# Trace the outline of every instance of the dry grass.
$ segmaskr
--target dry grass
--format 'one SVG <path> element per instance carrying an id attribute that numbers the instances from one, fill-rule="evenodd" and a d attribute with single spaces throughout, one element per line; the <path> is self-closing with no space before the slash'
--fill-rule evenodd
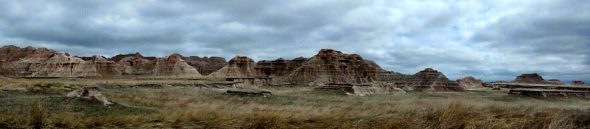
<path id="1" fill-rule="evenodd" d="M 506 95 L 500 91 L 462 92 L 458 93 L 424 93 L 412 92 L 405 94 L 395 94 L 368 96 L 364 97 L 315 92 L 310 88 L 298 87 L 263 87 L 273 91 L 274 97 L 247 97 L 231 96 L 222 94 L 223 90 L 195 87 L 180 87 L 174 86 L 157 89 L 147 88 L 104 88 L 103 92 L 109 99 L 119 103 L 120 107 L 108 108 L 77 102 L 64 104 L 58 100 L 42 101 L 46 104 L 12 102 L 11 108 L 21 108 L 17 105 L 24 105 L 23 110 L 7 109 L 0 110 L 0 128 L 31 128 L 40 123 L 43 127 L 58 128 L 94 128 L 98 127 L 111 128 L 253 128 L 365 128 L 422 129 L 426 128 L 437 129 L 451 129 L 464 128 L 491 129 L 516 128 L 520 129 L 535 128 L 563 129 L 578 128 L 589 128 L 590 116 L 585 111 L 586 107 L 590 102 L 584 99 L 566 98 L 541 99 Z M 127 85 L 141 83 L 203 83 L 203 80 L 155 80 L 79 79 L 74 81 L 60 81 L 63 87 L 81 85 L 85 82 L 107 82 Z M 30 81 L 16 79 L 14 83 L 20 82 L 26 86 L 33 87 L 37 83 L 49 84 L 56 83 L 55 79 L 45 79 Z M 21 97 L 1 96 L 3 103 L 36 95 L 15 95 Z M 92 107 L 87 109 L 76 109 L 80 107 Z M 135 110 L 150 110 L 135 112 Z"/>

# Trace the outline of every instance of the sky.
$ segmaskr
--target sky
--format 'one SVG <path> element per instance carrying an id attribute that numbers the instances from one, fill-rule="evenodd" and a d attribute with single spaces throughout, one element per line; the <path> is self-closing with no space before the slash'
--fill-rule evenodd
<path id="1" fill-rule="evenodd" d="M 150 56 L 165 56 L 175 53 L 198 56 L 220 56 L 228 59 L 237 55 L 245 55 L 257 60 L 269 60 L 280 58 L 311 57 L 324 47 L 339 50 L 345 53 L 355 53 L 374 61 L 384 69 L 408 74 L 412 74 L 429 67 L 439 70 L 452 79 L 468 76 L 474 76 L 487 81 L 502 80 L 511 80 L 521 73 L 539 73 L 547 79 L 558 78 L 565 81 L 574 80 L 584 80 L 590 83 L 590 2 L 583 0 L 495 0 L 491 1 L 415 0 L 300 0 L 288 1 L 266 0 L 200 0 L 196 1 L 152 0 L 129 1 L 113 0 L 1 0 L 0 5 L 0 45 L 8 45 L 44 47 L 83 56 L 96 55 L 112 56 L 117 54 L 138 52 Z"/>

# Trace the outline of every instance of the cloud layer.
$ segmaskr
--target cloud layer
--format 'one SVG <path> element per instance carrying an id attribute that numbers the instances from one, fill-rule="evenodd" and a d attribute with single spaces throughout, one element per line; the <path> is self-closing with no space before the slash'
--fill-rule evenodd
<path id="1" fill-rule="evenodd" d="M 560 78 L 564 80 L 590 80 L 590 2 L 572 0 L 522 1 L 509 0 L 488 2 L 482 1 L 389 1 L 328 0 L 319 2 L 314 0 L 282 1 L 265 0 L 249 1 L 212 0 L 194 1 L 160 1 L 156 0 L 136 1 L 119 1 L 113 0 L 91 1 L 64 1 L 9 0 L 0 2 L 0 45 L 13 44 L 23 46 L 47 47 L 80 55 L 93 55 L 97 54 L 110 56 L 120 53 L 142 52 L 147 55 L 164 56 L 174 52 L 185 55 L 218 56 L 229 58 L 236 55 L 248 55 L 257 60 L 285 57 L 312 56 L 321 48 L 333 48 L 349 53 L 357 53 L 376 62 L 386 69 L 411 74 L 427 67 L 432 67 L 445 73 L 452 78 L 473 75 L 486 80 L 510 80 L 520 73 L 537 72 L 548 78 Z"/>

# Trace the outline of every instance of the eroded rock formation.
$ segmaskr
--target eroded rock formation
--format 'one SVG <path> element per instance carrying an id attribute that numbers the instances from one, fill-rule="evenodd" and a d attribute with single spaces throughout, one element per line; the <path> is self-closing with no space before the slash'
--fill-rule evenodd
<path id="1" fill-rule="evenodd" d="M 17 61 L 21 59 L 26 57 L 31 58 L 39 57 L 42 58 L 47 58 L 57 52 L 53 50 L 45 48 L 38 48 L 30 47 L 21 48 L 13 45 L 9 45 L 7 46 L 3 46 L 0 50 L 0 61 L 8 62 Z"/>
<path id="2" fill-rule="evenodd" d="M 114 62 L 109 60 L 106 58 L 102 56 L 95 56 L 97 55 L 90 57 L 79 57 L 89 63 L 93 64 L 98 76 L 105 77 L 116 76 L 120 76 L 121 74 L 121 72 L 122 66 Z"/>
<path id="3" fill-rule="evenodd" d="M 572 85 L 584 85 L 586 84 L 582 81 L 578 80 L 573 80 L 571 84 Z"/>
<path id="4" fill-rule="evenodd" d="M 21 48 L 14 46 L 7 46 L 0 48 L 0 59 L 2 60 L 0 63 L 0 74 L 5 76 L 26 77 L 75 77 L 98 76 L 98 74 L 92 63 L 87 62 L 80 58 L 72 56 L 66 53 L 61 53 L 45 48 L 35 48 L 31 47 Z"/>
<path id="5" fill-rule="evenodd" d="M 287 79 L 290 74 L 309 60 L 308 58 L 300 57 L 290 60 L 286 60 L 282 58 L 276 59 L 278 60 L 269 61 L 265 60 L 257 62 L 257 64 L 255 68 L 257 72 L 266 77 L 270 77 L 274 79 L 272 79 L 272 84 L 278 85 L 283 84 L 287 84 Z"/>
<path id="6" fill-rule="evenodd" d="M 257 62 L 245 56 L 237 56 L 226 62 L 222 57 L 198 57 L 194 56 L 184 57 L 178 54 L 174 54 L 164 58 L 146 57 L 138 53 L 118 55 L 108 59 L 102 56 L 78 57 L 44 48 L 37 48 L 29 47 L 21 48 L 14 46 L 5 46 L 0 49 L 0 76 L 15 77 L 88 77 L 97 76 L 102 77 L 135 75 L 140 76 L 198 76 L 202 73 L 212 77 L 233 78 L 240 78 L 237 82 L 246 82 L 256 85 L 260 82 L 267 86 L 270 79 L 273 84 L 292 84 L 314 86 L 331 83 L 361 85 L 377 83 L 387 83 L 391 87 L 406 88 L 411 90 L 426 91 L 459 91 L 464 88 L 481 87 L 481 81 L 471 77 L 460 79 L 456 81 L 451 81 L 442 73 L 429 68 L 412 75 L 407 75 L 391 71 L 385 71 L 379 65 L 356 54 L 347 54 L 331 49 L 322 49 L 314 56 L 310 58 L 297 58 L 289 60 L 280 58 L 272 61 L 261 61 Z M 540 75 L 535 73 L 519 75 L 513 82 L 518 83 L 564 84 L 560 80 L 553 79 L 545 81 Z M 572 84 L 581 84 L 584 82 L 573 82 Z M 239 81 L 244 80 L 255 80 L 253 81 Z M 261 79 L 265 81 L 255 81 Z"/>
<path id="7" fill-rule="evenodd" d="M 108 77 L 126 75 L 159 76 L 201 76 L 195 68 L 187 64 L 180 55 L 174 54 L 166 58 L 145 57 L 138 53 L 133 54 L 119 55 L 115 56 L 110 59 L 101 56 L 83 57 L 78 57 L 44 48 L 35 48 L 31 47 L 21 48 L 14 46 L 5 46 L 0 49 L 0 75 L 11 77 Z"/>
<path id="8" fill-rule="evenodd" d="M 117 55 L 110 59 L 122 66 L 121 71 L 123 75 L 153 76 L 173 76 L 194 77 L 202 76 L 195 68 L 191 66 L 183 59 L 182 55 L 177 54 L 173 54 L 165 58 L 147 57 L 142 56 L 140 53 L 133 54 Z"/>
<path id="9" fill-rule="evenodd" d="M 35 48 L 31 47 L 21 48 L 13 45 L 3 46 L 5 47 L 0 48 L 0 75 L 9 76 L 20 76 L 18 77 L 30 76 L 34 72 L 29 71 L 29 67 L 34 64 L 38 64 L 42 63 L 58 52 L 49 49 L 43 48 Z"/>
<path id="10" fill-rule="evenodd" d="M 485 87 L 483 86 L 483 82 L 481 80 L 477 79 L 472 76 L 468 76 L 457 80 L 458 85 L 464 88 L 465 89 L 472 89 Z"/>
<path id="11" fill-rule="evenodd" d="M 536 73 L 532 73 L 530 74 L 522 74 L 518 76 L 517 77 L 513 82 L 516 83 L 523 83 L 540 84 L 544 84 L 548 83 L 543 79 L 543 77 Z"/>
<path id="12" fill-rule="evenodd" d="M 122 70 L 121 71 L 123 75 L 152 75 L 154 67 L 155 67 L 156 61 L 157 58 L 153 57 L 145 57 L 143 56 L 139 53 L 134 53 L 136 54 L 117 55 L 110 59 L 122 66 Z"/>
<path id="13" fill-rule="evenodd" d="M 288 60 L 281 58 L 271 61 L 264 60 L 257 62 L 255 69 L 265 76 L 278 76 L 278 77 L 282 76 L 286 76 L 293 72 L 296 69 L 302 66 L 305 62 L 309 60 L 309 59 L 303 57 L 299 57 L 292 60 Z"/>
<path id="14" fill-rule="evenodd" d="M 188 57 L 183 57 L 184 60 L 190 65 L 197 69 L 199 73 L 200 73 L 203 75 L 208 75 L 224 67 L 227 63 L 225 59 L 221 57 L 202 57 L 194 56 L 190 56 Z"/>
<path id="15" fill-rule="evenodd" d="M 438 71 L 431 68 L 427 68 L 405 79 L 397 81 L 396 84 L 399 87 L 401 87 L 405 90 L 414 91 L 460 91 L 464 90 L 457 82 L 449 80 L 444 74 Z"/>
<path id="16" fill-rule="evenodd" d="M 356 54 L 345 54 L 339 51 L 334 50 L 330 49 L 322 49 L 319 53 L 304 63 L 303 62 L 302 66 L 294 70 L 289 76 L 287 81 L 298 84 L 304 84 L 319 85 L 329 83 L 368 83 L 374 81 L 376 74 L 385 71 L 378 66 L 378 65 L 371 61 L 365 60 L 360 56 Z"/>
<path id="17" fill-rule="evenodd" d="M 192 76 L 197 77 L 202 75 L 193 67 L 186 63 L 188 62 L 183 60 L 181 55 L 177 54 L 173 54 L 165 58 L 159 58 L 154 62 L 156 62 L 155 66 L 153 70 L 153 74 L 156 76 Z"/>
<path id="18" fill-rule="evenodd" d="M 256 63 L 251 58 L 244 56 L 236 56 L 229 61 L 227 65 L 215 72 L 210 74 L 209 76 L 216 77 L 257 77 L 261 76 L 261 74 L 255 70 Z"/>
<path id="19" fill-rule="evenodd" d="M 272 78 L 272 84 L 292 84 L 312 86 L 320 86 L 328 84 L 362 85 L 376 83 L 388 83 L 390 88 L 403 87 L 411 90 L 426 91 L 460 91 L 464 89 L 455 82 L 450 80 L 440 72 L 429 68 L 419 72 L 414 75 L 405 75 L 400 73 L 387 71 L 383 70 L 374 62 L 367 60 L 356 54 L 347 54 L 331 49 L 322 49 L 318 54 L 309 59 L 300 57 L 292 60 L 286 60 L 281 58 L 273 61 L 260 61 L 254 64 L 252 59 L 246 57 L 238 56 L 230 60 L 228 65 L 218 71 L 211 74 L 210 76 L 227 78 L 230 79 L 237 78 L 248 79 L 263 78 L 265 77 Z"/>

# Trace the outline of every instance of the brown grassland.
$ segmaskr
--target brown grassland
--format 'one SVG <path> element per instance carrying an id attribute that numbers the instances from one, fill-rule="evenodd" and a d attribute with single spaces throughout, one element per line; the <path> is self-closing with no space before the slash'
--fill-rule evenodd
<path id="1" fill-rule="evenodd" d="M 397 93 L 368 96 L 349 96 L 336 93 L 315 91 L 310 87 L 296 87 L 278 86 L 261 88 L 272 91 L 273 97 L 246 97 L 226 95 L 222 86 L 216 86 L 211 79 L 175 79 L 159 78 L 155 79 L 137 78 L 133 79 L 63 78 L 32 79 L 16 78 L 2 78 L 0 84 L 0 128 L 262 128 L 381 128 L 404 129 L 495 129 L 514 128 L 521 129 L 538 128 L 561 129 L 590 128 L 590 115 L 587 111 L 590 101 L 578 98 L 534 98 L 509 95 L 504 91 L 495 91 L 486 89 L 464 92 L 445 92 L 425 93 L 419 92 Z M 63 98 L 62 95 L 75 88 L 98 85 L 105 96 L 116 104 L 108 107 L 89 101 Z M 162 86 L 139 86 L 137 84 L 157 84 Z"/>

